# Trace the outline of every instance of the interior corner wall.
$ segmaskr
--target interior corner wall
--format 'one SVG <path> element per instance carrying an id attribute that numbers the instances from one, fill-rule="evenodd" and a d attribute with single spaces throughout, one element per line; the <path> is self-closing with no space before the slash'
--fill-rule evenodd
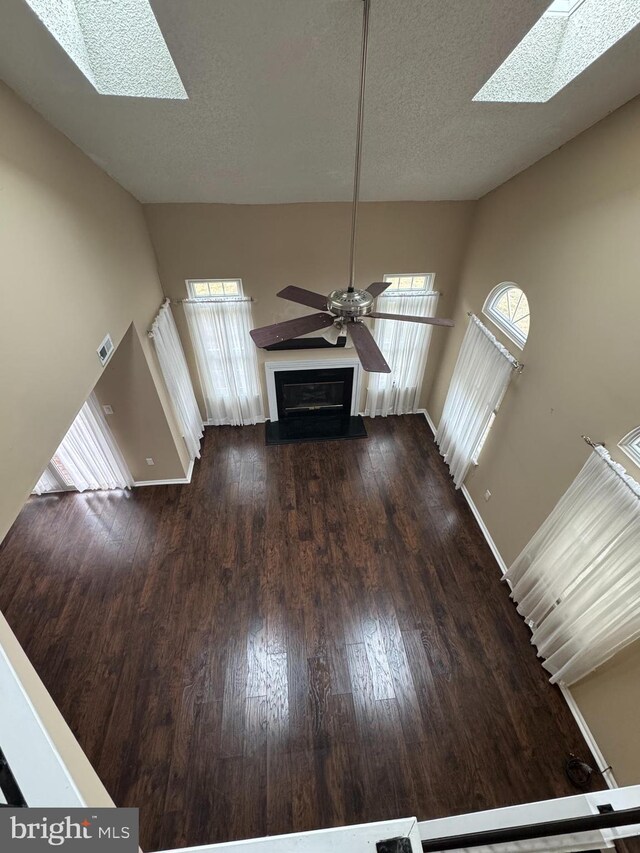
<path id="1" fill-rule="evenodd" d="M 154 255 L 140 204 L 7 88 L 0 83 L 0 286 L 3 298 L 0 316 L 0 380 L 2 415 L 0 419 L 0 457 L 3 475 L 0 497 L 0 542 L 6 533 L 72 421 L 103 371 L 95 351 L 108 332 L 117 346 L 133 321 L 154 378 L 158 377 L 150 344 L 144 335 L 163 298 Z M 56 747 L 68 765 L 88 768 L 82 753 L 4 621 L 0 617 L 0 642 L 24 684 L 28 684 L 30 698 L 52 735 Z M 108 804 L 96 794 L 101 786 L 83 772 L 77 782 L 93 805 Z M 171 452 L 179 466 L 186 470 L 175 424 L 170 424 L 176 442 Z M 158 391 L 166 411 L 166 390 L 158 384 Z"/>
<path id="2" fill-rule="evenodd" d="M 479 201 L 455 312 L 456 327 L 446 344 L 441 370 L 433 384 L 427 407 L 437 425 L 467 322 L 467 310 L 479 315 L 488 292 L 501 281 L 514 281 L 525 290 L 531 309 L 531 333 L 522 353 L 486 319 L 493 332 L 527 366 L 511 385 L 477 466 L 465 483 L 506 563 L 511 563 L 575 477 L 590 452 L 581 438 L 582 433 L 603 442 L 637 479 L 640 471 L 616 446 L 621 438 L 640 422 L 638 341 L 640 246 L 640 99 L 635 100 Z M 640 642 L 626 651 L 624 667 L 615 658 L 571 690 L 621 784 L 640 783 L 640 739 L 637 732 L 638 674 L 640 670 Z M 485 490 L 491 490 L 491 499 L 484 503 Z"/>
<path id="3" fill-rule="evenodd" d="M 277 298 L 277 292 L 290 283 L 325 294 L 347 285 L 348 277 L 351 205 L 343 202 L 269 205 L 181 204 L 151 204 L 143 206 L 157 256 L 164 291 L 174 302 L 174 315 L 181 335 L 201 410 L 206 411 L 184 314 L 177 301 L 187 296 L 185 279 L 242 278 L 245 295 L 253 297 L 253 321 L 258 327 L 302 315 L 311 310 Z M 435 287 L 443 293 L 438 305 L 438 316 L 449 316 L 456 299 L 461 264 L 475 202 L 383 202 L 361 204 L 358 232 L 357 285 L 363 287 L 391 272 L 436 272 Z M 279 352 L 257 351 L 266 411 L 265 361 L 317 359 L 318 350 Z M 435 328 L 423 388 L 423 400 L 428 395 L 448 330 Z M 343 358 L 351 351 L 323 349 L 322 357 Z"/>
<path id="4" fill-rule="evenodd" d="M 113 413 L 106 416 L 106 420 L 132 474 L 134 481 L 165 480 L 180 479 L 184 477 L 183 464 L 175 452 L 175 446 L 172 434 L 163 412 L 162 406 L 139 335 L 132 323 L 106 366 L 94 390 L 101 406 L 110 405 Z M 147 465 L 146 458 L 154 459 L 154 466 Z"/>
<path id="5" fill-rule="evenodd" d="M 0 541 L 5 534 L 72 421 L 103 371 L 95 351 L 108 332 L 117 346 L 132 322 L 144 335 L 163 299 L 154 255 L 140 204 L 2 84 L 0 88 L 0 186 L 3 192 L 0 213 L 0 270 L 3 300 L 0 369 L 3 413 L 0 430 L 4 488 L 0 494 Z M 181 468 L 180 448 L 178 435 L 172 453 Z M 147 359 L 152 362 L 151 345 L 145 341 Z"/>

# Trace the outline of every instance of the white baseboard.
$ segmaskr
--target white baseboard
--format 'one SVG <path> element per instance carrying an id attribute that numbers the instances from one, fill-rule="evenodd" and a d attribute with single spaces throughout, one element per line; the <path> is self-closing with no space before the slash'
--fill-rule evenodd
<path id="1" fill-rule="evenodd" d="M 500 568 L 502 575 L 506 573 L 507 567 L 478 509 L 472 499 L 466 487 L 462 485 L 461 490 L 482 532 L 484 537 L 492 552 Z M 416 413 L 423 414 L 435 436 L 436 430 L 434 422 L 426 409 L 418 409 Z"/>
<path id="2" fill-rule="evenodd" d="M 182 478 L 159 480 L 136 481 L 132 484 L 136 487 L 168 485 L 189 484 L 191 481 L 195 460 L 192 459 L 190 463 L 186 477 Z"/>
<path id="3" fill-rule="evenodd" d="M 436 427 L 430 415 L 426 409 L 418 409 L 417 412 L 419 414 L 423 414 L 429 425 L 435 437 Z"/>
<path id="4" fill-rule="evenodd" d="M 499 566 L 503 577 L 507 570 L 507 566 L 498 549 L 479 511 L 471 497 L 469 492 L 464 483 L 461 487 L 461 491 L 465 498 L 482 532 L 484 537 L 492 552 Z"/>
<path id="5" fill-rule="evenodd" d="M 208 420 L 203 422 L 203 427 L 227 426 L 234 426 L 231 424 L 216 424 L 212 421 Z M 266 423 L 267 419 L 263 417 L 256 420 L 256 424 L 261 424 Z M 248 426 L 253 424 L 243 424 L 240 426 Z"/>

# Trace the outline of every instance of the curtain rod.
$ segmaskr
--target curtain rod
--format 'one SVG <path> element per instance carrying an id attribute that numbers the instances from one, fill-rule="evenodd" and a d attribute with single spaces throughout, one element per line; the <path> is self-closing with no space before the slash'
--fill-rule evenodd
<path id="1" fill-rule="evenodd" d="M 605 447 L 604 443 L 594 442 L 588 435 L 581 435 L 582 439 L 587 443 L 627 486 L 633 492 L 636 497 L 640 499 L 640 484 L 632 477 L 628 473 L 622 465 L 614 461 Z"/>
<path id="2" fill-rule="evenodd" d="M 439 296 L 443 295 L 441 291 L 437 290 L 419 291 L 411 291 L 407 290 L 403 291 L 392 291 L 386 290 L 381 293 L 379 298 L 382 297 L 396 298 L 405 297 L 419 297 L 439 295 Z"/>
<path id="3" fill-rule="evenodd" d="M 492 333 L 473 312 L 467 312 L 467 316 L 471 318 L 482 330 L 505 358 L 510 362 L 513 369 L 520 373 L 524 370 L 525 365 L 517 360 L 497 339 Z"/>
<path id="4" fill-rule="evenodd" d="M 186 298 L 177 300 L 179 304 L 189 303 L 187 304 L 208 303 L 237 302 L 250 302 L 254 301 L 252 297 L 226 297 L 221 297 Z M 167 296 L 158 310 L 158 315 L 155 319 L 151 327 L 147 332 L 149 338 L 154 338 L 154 330 L 161 310 L 166 307 L 172 304 L 172 300 Z"/>
<path id="5" fill-rule="evenodd" d="M 593 450 L 599 447 L 605 447 L 605 442 L 595 442 L 588 436 L 583 434 L 581 437 Z"/>
<path id="6" fill-rule="evenodd" d="M 242 296 L 223 296 L 221 297 L 207 297 L 185 298 L 178 301 L 182 304 L 217 303 L 232 302 L 250 302 L 254 301 L 252 297 Z"/>

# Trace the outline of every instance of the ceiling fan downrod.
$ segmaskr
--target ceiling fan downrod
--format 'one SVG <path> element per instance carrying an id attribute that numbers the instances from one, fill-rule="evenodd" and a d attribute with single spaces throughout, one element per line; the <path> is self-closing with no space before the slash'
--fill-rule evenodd
<path id="1" fill-rule="evenodd" d="M 370 0 L 362 0 L 363 4 L 362 42 L 361 49 L 360 84 L 358 109 L 356 143 L 354 177 L 350 252 L 350 270 L 348 292 L 354 292 L 355 286 L 355 273 L 356 259 L 355 252 L 357 233 L 357 226 L 361 170 L 364 109 L 369 22 Z"/>
<path id="2" fill-rule="evenodd" d="M 364 109 L 369 23 L 370 0 L 363 0 L 363 12 L 360 86 L 358 108 L 350 250 L 350 269 L 348 289 L 333 289 L 328 296 L 291 285 L 278 292 L 278 297 L 316 309 L 315 313 L 250 330 L 250 335 L 258 347 L 266 348 L 280 342 L 297 338 L 315 331 L 330 330 L 326 333 L 337 340 L 340 334 L 346 333 L 352 341 L 364 370 L 369 372 L 390 373 L 391 369 L 369 329 L 362 320 L 366 318 L 445 326 L 454 326 L 452 321 L 433 317 L 382 313 L 373 310 L 375 301 L 390 285 L 391 281 L 373 282 L 365 289 L 355 288 L 356 249 L 363 134 Z"/>

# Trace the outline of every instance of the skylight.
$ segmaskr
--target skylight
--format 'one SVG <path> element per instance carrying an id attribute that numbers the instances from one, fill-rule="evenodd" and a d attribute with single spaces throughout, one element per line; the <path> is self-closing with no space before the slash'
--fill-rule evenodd
<path id="1" fill-rule="evenodd" d="M 554 0 L 543 15 L 548 16 L 554 16 L 558 15 L 563 16 L 567 16 L 571 14 L 581 5 L 584 0 Z"/>
<path id="2" fill-rule="evenodd" d="M 547 102 L 640 23 L 640 0 L 554 0 L 539 20 L 476 95 L 473 101 L 512 102 Z"/>
<path id="3" fill-rule="evenodd" d="M 184 99 L 188 97 L 148 0 L 27 0 L 28 4 L 80 70 L 100 94 L 151 98 Z"/>

